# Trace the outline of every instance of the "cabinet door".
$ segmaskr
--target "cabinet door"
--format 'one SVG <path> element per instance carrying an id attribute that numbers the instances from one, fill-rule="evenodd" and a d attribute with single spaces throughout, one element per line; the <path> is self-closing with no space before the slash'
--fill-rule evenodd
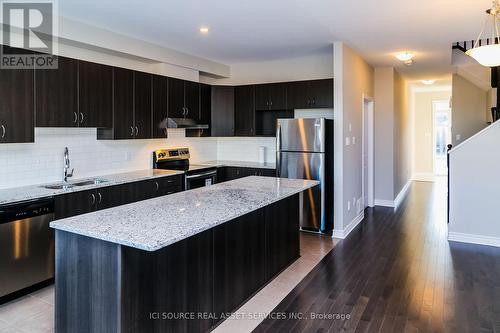
<path id="1" fill-rule="evenodd" d="M 135 119 L 135 137 L 139 139 L 147 139 L 152 138 L 152 112 L 151 105 L 152 101 L 151 88 L 151 75 L 146 73 L 139 72 L 135 72 L 134 86 L 135 102 L 135 111 L 134 115 Z"/>
<path id="2" fill-rule="evenodd" d="M 97 201 L 96 190 L 87 190 L 89 191 L 84 191 L 69 193 L 61 195 L 55 196 L 55 219 L 61 219 L 69 217 L 83 214 L 88 213 L 94 210 L 96 206 Z"/>
<path id="3" fill-rule="evenodd" d="M 255 88 L 255 109 L 258 110 L 269 110 L 270 107 L 269 102 L 269 85 L 265 84 L 260 84 L 262 85 L 256 85 Z"/>
<path id="4" fill-rule="evenodd" d="M 309 81 L 308 86 L 308 94 L 310 101 L 310 108 L 333 108 L 333 79 L 325 79 L 323 80 L 315 80 Z"/>
<path id="5" fill-rule="evenodd" d="M 113 105 L 114 119 L 114 139 L 132 139 L 135 133 L 134 126 L 134 99 L 133 95 L 134 83 L 134 72 L 130 70 L 121 68 L 114 68 L 114 101 Z"/>
<path id="6" fill-rule="evenodd" d="M 36 127 L 74 127 L 78 126 L 79 119 L 78 114 L 78 61 L 73 59 L 62 57 L 58 57 L 58 69 L 37 69 L 35 74 L 36 80 Z"/>
<path id="7" fill-rule="evenodd" d="M 89 127 L 112 128 L 112 100 L 113 68 L 105 65 L 81 61 L 79 63 L 79 90 L 80 120 L 79 125 L 82 127 Z"/>
<path id="8" fill-rule="evenodd" d="M 308 91 L 309 81 L 299 81 L 295 82 L 291 82 L 288 84 L 287 99 L 287 104 L 288 108 L 292 110 L 297 109 L 305 109 L 310 107 L 310 97 L 308 97 Z"/>
<path id="9" fill-rule="evenodd" d="M 228 181 L 244 177 L 244 172 L 243 168 L 233 167 L 227 167 L 226 170 L 226 180 Z"/>
<path id="10" fill-rule="evenodd" d="M 269 84 L 269 106 L 270 110 L 287 110 L 287 83 L 276 83 L 274 84 Z"/>
<path id="11" fill-rule="evenodd" d="M 200 123 L 208 125 L 210 129 L 205 129 L 201 130 L 200 136 L 205 137 L 211 136 L 211 86 L 204 84 L 200 84 Z"/>
<path id="12" fill-rule="evenodd" d="M 254 86 L 236 86 L 235 89 L 235 109 L 234 113 L 235 119 L 235 136 L 250 136 L 254 135 L 255 121 L 254 117 L 255 113 L 254 100 Z"/>
<path id="13" fill-rule="evenodd" d="M 130 190 L 130 184 L 125 184 L 121 185 L 111 186 L 99 188 L 95 190 L 96 194 L 96 209 L 98 210 L 105 209 L 122 205 L 133 202 L 133 197 Z"/>
<path id="14" fill-rule="evenodd" d="M 185 100 L 186 114 L 186 118 L 190 118 L 195 119 L 199 121 L 200 119 L 200 86 L 198 82 L 185 81 Z"/>
<path id="15" fill-rule="evenodd" d="M 163 76 L 154 75 L 152 81 L 152 98 L 153 120 L 153 124 L 152 131 L 153 138 L 167 138 L 167 132 L 165 128 L 160 128 L 160 124 L 168 117 L 168 78 Z"/>
<path id="16" fill-rule="evenodd" d="M 276 169 L 267 169 L 261 168 L 263 169 L 258 169 L 259 175 L 260 176 L 272 177 L 276 177 Z"/>
<path id="17" fill-rule="evenodd" d="M 158 178 L 154 180 L 150 181 L 152 192 L 153 190 L 153 196 L 156 197 L 167 195 L 175 193 L 182 191 L 182 180 L 181 176 L 170 176 L 168 177 Z"/>
<path id="18" fill-rule="evenodd" d="M 221 183 L 229 180 L 227 174 L 227 167 L 220 167 L 218 168 L 217 169 L 217 183 Z"/>
<path id="19" fill-rule="evenodd" d="M 224 86 L 212 86 L 212 96 L 211 100 L 212 104 L 211 111 L 212 136 L 234 136 L 234 87 Z"/>
<path id="20" fill-rule="evenodd" d="M 34 142 L 34 70 L 30 69 L 0 69 L 0 143 L 13 143 Z M 16 50 L 4 46 L 4 53 Z"/>
<path id="21" fill-rule="evenodd" d="M 184 118 L 184 113 L 183 109 L 184 107 L 184 81 L 179 79 L 172 78 L 168 78 L 168 117 L 173 118 Z"/>

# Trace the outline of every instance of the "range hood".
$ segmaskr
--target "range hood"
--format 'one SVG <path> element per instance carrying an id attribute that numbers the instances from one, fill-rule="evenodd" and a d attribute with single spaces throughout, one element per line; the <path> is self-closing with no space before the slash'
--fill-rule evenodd
<path id="1" fill-rule="evenodd" d="M 159 124 L 159 128 L 174 128 L 195 129 L 208 129 L 209 127 L 208 125 L 204 124 L 199 124 L 195 119 L 189 118 L 166 118 Z"/>

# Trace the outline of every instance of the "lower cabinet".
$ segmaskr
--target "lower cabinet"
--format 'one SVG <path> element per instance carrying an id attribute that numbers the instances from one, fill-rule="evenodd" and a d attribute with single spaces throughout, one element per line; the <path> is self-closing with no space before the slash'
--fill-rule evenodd
<path id="1" fill-rule="evenodd" d="M 228 181 L 244 177 L 251 176 L 257 176 L 276 177 L 276 169 L 260 168 L 233 167 L 220 167 L 218 170 L 218 182 Z"/>
<path id="2" fill-rule="evenodd" d="M 175 193 L 183 190 L 182 176 L 173 176 L 158 178 L 150 180 L 135 182 L 119 185 L 103 187 L 97 189 L 75 192 L 59 195 L 55 197 L 55 219 L 60 219 L 118 206 L 125 204 Z"/>

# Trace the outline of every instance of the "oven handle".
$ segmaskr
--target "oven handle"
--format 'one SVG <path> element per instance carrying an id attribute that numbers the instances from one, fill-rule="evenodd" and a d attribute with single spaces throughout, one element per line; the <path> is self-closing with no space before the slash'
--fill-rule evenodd
<path id="1" fill-rule="evenodd" d="M 215 176 L 217 175 L 217 171 L 209 171 L 211 172 L 207 172 L 199 174 L 194 175 L 186 176 L 186 179 L 192 180 L 190 179 L 196 179 L 205 177 L 210 176 Z"/>

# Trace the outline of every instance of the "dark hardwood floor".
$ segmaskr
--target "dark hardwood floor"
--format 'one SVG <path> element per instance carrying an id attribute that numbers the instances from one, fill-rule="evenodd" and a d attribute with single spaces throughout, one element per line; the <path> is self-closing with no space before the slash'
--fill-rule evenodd
<path id="1" fill-rule="evenodd" d="M 459 243 L 447 241 L 445 182 L 432 183 L 414 182 L 407 198 L 397 210 L 378 207 L 366 210 L 364 222 L 344 240 L 340 242 L 273 311 L 274 317 L 268 317 L 253 332 L 336 332 L 340 331 L 373 332 L 500 332 L 500 248 Z M 311 313 L 349 315 L 349 319 L 311 319 Z M 294 314 L 303 315 L 303 319 L 291 319 Z M 284 314 L 287 319 L 275 319 L 280 314 Z"/>

